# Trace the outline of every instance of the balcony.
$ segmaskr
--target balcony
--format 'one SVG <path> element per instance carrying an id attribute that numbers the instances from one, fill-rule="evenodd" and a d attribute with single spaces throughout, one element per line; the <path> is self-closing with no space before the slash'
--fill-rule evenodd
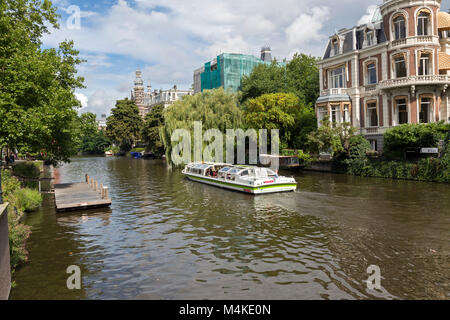
<path id="1" fill-rule="evenodd" d="M 321 96 L 325 96 L 340 95 L 344 95 L 348 94 L 347 88 L 332 88 L 330 89 L 322 90 L 321 92 Z"/>
<path id="2" fill-rule="evenodd" d="M 403 78 L 395 79 L 385 80 L 380 83 L 380 89 L 388 89 L 398 87 L 402 87 L 416 85 L 446 85 L 450 84 L 450 76 L 446 75 L 426 75 L 422 76 L 412 76 Z"/>

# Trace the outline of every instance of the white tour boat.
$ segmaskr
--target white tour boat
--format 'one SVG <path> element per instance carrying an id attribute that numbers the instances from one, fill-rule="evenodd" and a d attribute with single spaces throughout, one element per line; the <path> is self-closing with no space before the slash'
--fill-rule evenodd
<path id="1" fill-rule="evenodd" d="M 210 163 L 199 162 L 186 165 L 182 172 L 185 175 L 191 180 L 219 187 L 252 194 L 261 194 L 290 191 L 295 191 L 297 186 L 295 179 L 291 177 L 280 176 L 274 171 L 267 168 L 261 168 L 253 166 L 245 166 L 216 163 Z"/>

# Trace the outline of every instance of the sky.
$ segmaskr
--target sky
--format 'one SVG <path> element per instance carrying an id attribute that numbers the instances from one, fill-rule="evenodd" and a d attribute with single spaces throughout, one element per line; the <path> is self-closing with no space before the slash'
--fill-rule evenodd
<path id="1" fill-rule="evenodd" d="M 109 114 L 116 100 L 130 97 L 134 79 L 134 72 L 138 67 L 142 72 L 145 86 L 151 84 L 152 89 L 168 89 L 176 85 L 181 89 L 189 89 L 193 83 L 193 71 L 223 52 L 251 54 L 259 57 L 261 47 L 268 45 L 272 47 L 272 56 L 278 59 L 291 59 L 295 51 L 319 57 L 323 55 L 328 38 L 338 30 L 367 22 L 377 5 L 381 4 L 382 0 L 161 0 L 52 0 L 61 16 L 59 29 L 51 29 L 51 33 L 43 38 L 43 47 L 55 47 L 66 39 L 73 40 L 76 48 L 87 62 L 79 66 L 79 75 L 85 77 L 86 89 L 76 89 L 76 95 L 84 107 L 79 112 L 94 112 L 99 116 L 103 113 Z M 441 10 L 448 11 L 450 0 L 442 0 Z"/>

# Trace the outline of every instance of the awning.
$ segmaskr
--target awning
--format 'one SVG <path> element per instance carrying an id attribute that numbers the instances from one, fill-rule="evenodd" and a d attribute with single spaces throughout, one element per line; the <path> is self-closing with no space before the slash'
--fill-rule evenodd
<path id="1" fill-rule="evenodd" d="M 450 14 L 440 11 L 438 14 L 437 18 L 438 20 L 438 30 L 442 31 L 446 31 L 450 30 Z"/>
<path id="2" fill-rule="evenodd" d="M 351 101 L 351 99 L 349 95 L 332 95 L 328 96 L 322 96 L 317 99 L 316 104 L 324 103 L 329 102 L 340 102 Z"/>
<path id="3" fill-rule="evenodd" d="M 450 70 L 450 55 L 447 54 L 443 52 L 439 52 L 439 70 Z"/>

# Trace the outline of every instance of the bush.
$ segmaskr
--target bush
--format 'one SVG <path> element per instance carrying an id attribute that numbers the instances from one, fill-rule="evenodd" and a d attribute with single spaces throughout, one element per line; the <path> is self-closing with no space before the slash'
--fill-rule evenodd
<path id="1" fill-rule="evenodd" d="M 10 261 L 11 269 L 14 271 L 15 268 L 21 264 L 25 263 L 27 260 L 27 252 L 25 246 L 26 241 L 29 236 L 30 232 L 30 228 L 20 223 L 20 215 L 16 211 L 13 206 L 9 206 L 8 214 L 9 232 Z"/>
<path id="2" fill-rule="evenodd" d="M 437 123 L 421 124 L 406 124 L 395 127 L 386 131 L 384 135 L 384 153 L 386 157 L 393 159 L 403 159 L 405 148 L 416 147 L 416 148 L 427 147 L 437 147 L 439 140 L 445 139 L 447 134 L 450 130 L 450 124 L 446 124 L 442 121 Z"/>
<path id="3" fill-rule="evenodd" d="M 43 162 L 41 161 L 27 161 L 25 162 L 20 162 L 16 163 L 13 167 L 13 174 L 24 178 L 39 178 Z"/>
<path id="4" fill-rule="evenodd" d="M 42 197 L 40 193 L 36 190 L 33 190 L 28 188 L 24 188 L 16 191 L 14 195 L 16 199 L 16 205 L 19 210 L 24 212 L 28 212 L 36 210 L 40 205 L 42 202 Z"/>

